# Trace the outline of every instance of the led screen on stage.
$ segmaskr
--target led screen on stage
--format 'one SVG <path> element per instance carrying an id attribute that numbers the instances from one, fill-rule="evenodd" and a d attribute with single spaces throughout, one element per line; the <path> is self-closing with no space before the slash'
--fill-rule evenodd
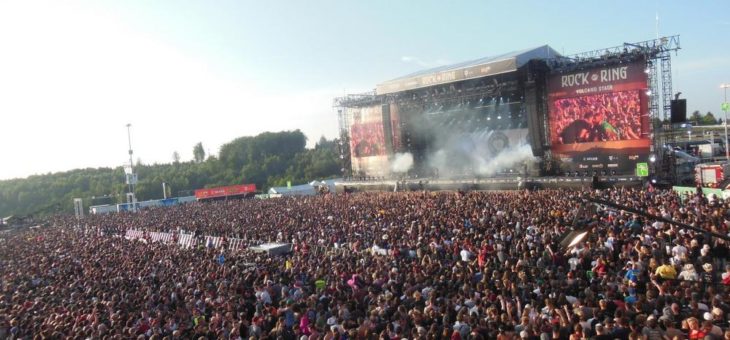
<path id="1" fill-rule="evenodd" d="M 622 64 L 552 75 L 549 81 L 549 92 L 548 99 L 549 111 L 548 118 L 552 152 L 560 158 L 562 170 L 569 171 L 627 174 L 633 173 L 637 162 L 646 162 L 651 145 L 647 103 L 647 76 L 644 70 L 644 62 Z"/>
<path id="2" fill-rule="evenodd" d="M 372 122 L 368 123 L 353 124 L 351 128 L 351 137 L 353 157 L 366 157 L 383 155 L 385 152 L 383 126 L 382 122 Z"/>
<path id="3" fill-rule="evenodd" d="M 369 107 L 353 108 L 347 108 L 350 119 L 350 148 L 353 174 L 357 175 L 376 176 L 383 176 L 387 174 L 388 170 L 388 164 L 383 123 L 383 114 L 381 104 Z"/>
<path id="4" fill-rule="evenodd" d="M 629 140 L 636 140 L 641 139 L 642 132 L 640 91 L 616 92 L 579 97 L 558 99 L 553 102 L 552 125 L 551 132 L 553 145 L 566 144 Z"/>

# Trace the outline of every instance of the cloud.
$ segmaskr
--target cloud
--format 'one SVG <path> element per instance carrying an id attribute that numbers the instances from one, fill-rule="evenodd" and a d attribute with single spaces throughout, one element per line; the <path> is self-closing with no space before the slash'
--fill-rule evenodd
<path id="1" fill-rule="evenodd" d="M 408 56 L 402 56 L 401 61 L 405 63 L 412 63 L 422 67 L 428 68 L 441 66 L 446 65 L 450 62 L 447 61 L 442 59 L 440 59 L 433 61 L 425 61 L 420 59 L 416 57 Z"/>

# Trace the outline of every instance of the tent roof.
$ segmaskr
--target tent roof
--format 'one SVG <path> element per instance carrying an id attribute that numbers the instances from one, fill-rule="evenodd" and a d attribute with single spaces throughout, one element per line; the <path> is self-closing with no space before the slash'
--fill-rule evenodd
<path id="1" fill-rule="evenodd" d="M 428 69 L 412 73 L 377 85 L 376 93 L 380 95 L 442 84 L 500 74 L 515 71 L 533 59 L 548 59 L 561 55 L 547 44 L 542 46 L 502 54 Z"/>
<path id="2" fill-rule="evenodd" d="M 269 189 L 268 194 L 280 194 L 303 195 L 311 195 L 316 194 L 315 185 L 318 186 L 324 184 L 328 186 L 331 192 L 334 192 L 335 188 L 335 182 L 342 179 L 326 179 L 328 180 L 316 181 L 312 181 L 307 184 L 297 185 L 290 188 L 285 186 L 279 187 L 273 187 Z"/>
<path id="3" fill-rule="evenodd" d="M 316 193 L 315 189 L 311 185 L 307 184 L 292 186 L 291 188 L 285 187 L 287 186 L 281 187 L 273 187 L 269 189 L 268 193 L 273 194 L 290 194 L 307 195 L 311 195 Z"/>

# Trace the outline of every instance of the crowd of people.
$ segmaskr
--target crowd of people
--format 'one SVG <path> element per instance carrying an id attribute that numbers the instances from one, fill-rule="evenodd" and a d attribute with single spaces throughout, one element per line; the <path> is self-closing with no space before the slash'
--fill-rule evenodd
<path id="1" fill-rule="evenodd" d="M 594 229 L 586 241 L 566 250 L 559 243 L 571 227 L 584 195 L 591 195 L 727 236 L 730 223 L 730 201 L 699 195 L 683 197 L 672 191 L 621 188 L 598 191 L 543 190 L 539 191 L 363 193 L 263 200 L 235 200 L 148 209 L 139 212 L 88 216 L 78 223 L 74 217 L 55 216 L 50 222 L 53 226 L 4 235 L 0 243 L 0 338 L 23 339 L 547 339 L 730 339 L 728 320 L 730 313 L 728 246 L 724 239 L 640 217 L 629 212 L 600 208 L 588 217 Z M 171 243 L 128 240 L 121 236 L 128 230 L 184 232 L 245 239 L 248 245 L 274 241 L 292 242 L 293 252 L 284 256 L 270 256 L 245 249 L 228 249 L 202 246 L 187 248 Z"/>
<path id="2" fill-rule="evenodd" d="M 638 90 L 560 99 L 555 100 L 550 113 L 550 122 L 554 144 L 565 144 L 629 140 L 634 140 L 642 138 L 641 103 Z"/>

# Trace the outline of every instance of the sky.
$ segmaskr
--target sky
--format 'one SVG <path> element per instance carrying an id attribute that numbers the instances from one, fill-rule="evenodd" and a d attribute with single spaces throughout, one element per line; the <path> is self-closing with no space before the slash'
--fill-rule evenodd
<path id="1" fill-rule="evenodd" d="M 673 86 L 688 102 L 688 113 L 695 111 L 719 113 L 724 93 L 719 84 L 730 81 L 730 25 L 728 1 L 464 1 L 201 1 L 185 0 L 135 1 L 72 1 L 0 0 L 0 180 L 88 167 L 118 167 L 128 162 L 128 123 L 135 159 L 147 164 L 171 162 L 176 151 L 184 161 L 192 159 L 192 147 L 200 141 L 208 153 L 217 154 L 221 145 L 238 137 L 273 131 L 300 129 L 308 136 L 310 147 L 321 137 L 337 137 L 337 117 L 331 103 L 336 96 L 373 90 L 378 83 L 424 69 L 548 44 L 565 55 L 652 39 L 658 35 L 680 35 L 681 50 L 672 55 Z"/>

